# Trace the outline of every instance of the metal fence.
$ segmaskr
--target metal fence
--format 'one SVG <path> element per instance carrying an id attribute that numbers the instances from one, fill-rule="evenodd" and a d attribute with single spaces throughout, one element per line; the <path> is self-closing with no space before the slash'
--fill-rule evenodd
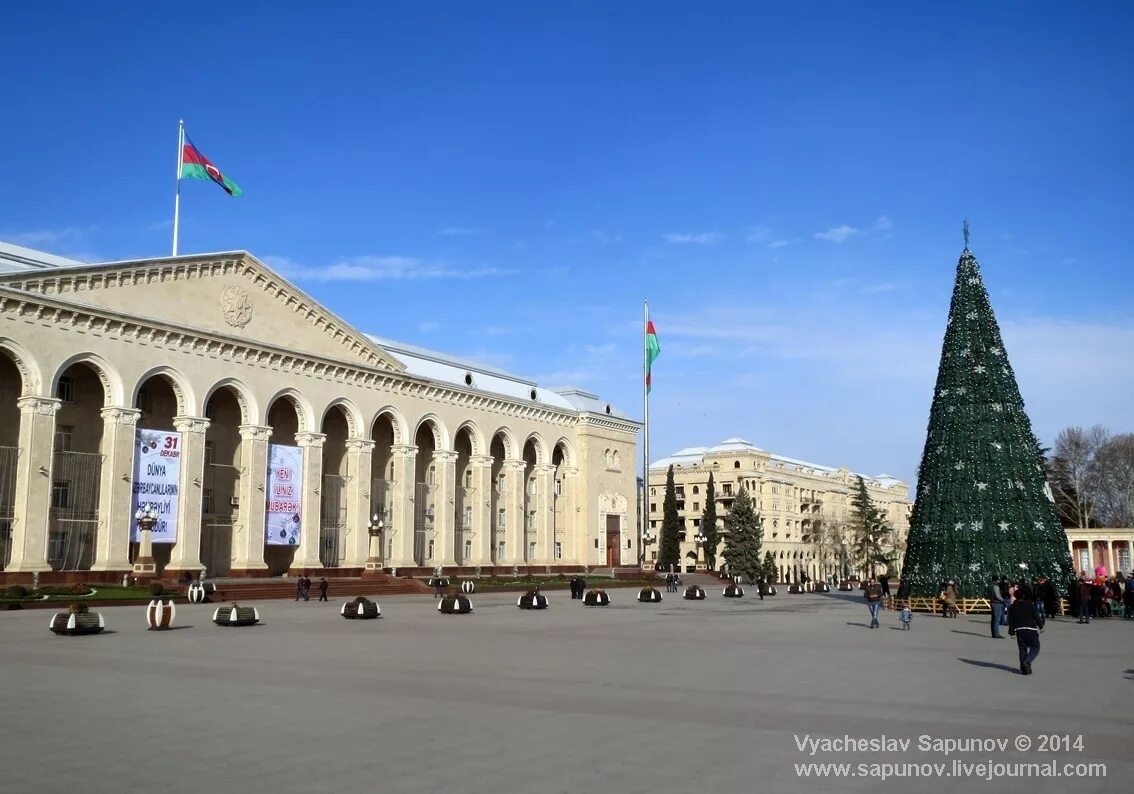
<path id="1" fill-rule="evenodd" d="M 233 536 L 238 506 L 240 471 L 235 465 L 209 463 L 204 466 L 203 487 L 203 513 L 201 531 L 201 561 L 210 576 L 226 576 L 231 570 Z"/>
<path id="2" fill-rule="evenodd" d="M 346 506 L 343 498 L 346 481 L 344 477 L 337 475 L 324 475 L 322 479 L 320 523 L 320 560 L 325 567 L 339 567 L 343 559 L 341 553 L 346 547 L 345 533 L 347 529 L 346 514 Z"/>
<path id="3" fill-rule="evenodd" d="M 12 529 L 12 524 L 14 517 L 14 508 L 17 460 L 18 456 L 18 449 L 13 447 L 0 447 L 0 570 L 6 569 L 10 563 L 12 551 L 11 547 Z"/>
<path id="4" fill-rule="evenodd" d="M 434 503 L 436 487 L 425 483 L 415 483 L 415 490 L 414 555 L 415 563 L 420 566 L 433 565 L 435 525 L 435 507 Z"/>
<path id="5" fill-rule="evenodd" d="M 54 455 L 47 555 L 49 565 L 55 570 L 88 570 L 93 562 L 97 531 L 101 472 L 103 456 L 98 453 L 68 452 L 58 451 Z"/>

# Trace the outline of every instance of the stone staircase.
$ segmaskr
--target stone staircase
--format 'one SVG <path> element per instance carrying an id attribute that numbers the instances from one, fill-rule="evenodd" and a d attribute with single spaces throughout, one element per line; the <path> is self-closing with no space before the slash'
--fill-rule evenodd
<path id="1" fill-rule="evenodd" d="M 386 575 L 376 577 L 328 579 L 328 599 L 341 600 L 358 596 L 384 596 L 406 594 L 431 594 L 433 590 L 417 580 Z M 214 581 L 216 589 L 209 597 L 214 603 L 240 601 L 295 598 L 297 585 L 295 578 L 263 580 L 233 579 L 219 579 Z M 319 577 L 313 575 L 310 597 L 317 600 Z"/>

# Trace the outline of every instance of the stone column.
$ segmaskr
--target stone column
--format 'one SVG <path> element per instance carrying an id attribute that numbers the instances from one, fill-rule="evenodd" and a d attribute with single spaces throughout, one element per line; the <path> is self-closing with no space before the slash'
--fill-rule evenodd
<path id="1" fill-rule="evenodd" d="M 414 510 L 415 478 L 417 447 L 413 445 L 392 445 L 391 450 L 391 460 L 394 480 L 392 489 L 391 512 L 386 519 L 387 526 L 384 541 L 388 544 L 393 541 L 393 555 L 387 559 L 387 567 L 396 568 L 412 567 L 416 564 L 413 558 L 414 526 L 415 514 Z M 383 555 L 385 559 L 388 549 L 383 549 Z"/>
<path id="2" fill-rule="evenodd" d="M 554 564 L 555 522 L 554 510 L 555 506 L 554 483 L 555 465 L 545 463 L 534 466 L 534 475 L 536 479 L 536 534 L 537 550 L 536 561 L 548 565 Z"/>
<path id="3" fill-rule="evenodd" d="M 52 483 L 56 414 L 61 404 L 60 399 L 30 396 L 20 398 L 17 402 L 20 418 L 11 543 L 11 560 L 4 572 L 43 572 L 51 570 L 46 558 Z"/>
<path id="4" fill-rule="evenodd" d="M 1107 575 L 1112 576 L 1116 573 L 1115 560 L 1113 549 L 1113 540 L 1107 539 L 1106 543 L 1107 545 Z"/>
<path id="5" fill-rule="evenodd" d="M 132 567 L 129 561 L 129 546 L 134 520 L 131 512 L 134 460 L 136 444 L 136 424 L 141 414 L 141 410 L 119 407 L 108 407 L 101 410 L 103 429 L 100 450 L 103 458 L 101 477 L 95 557 L 91 567 L 92 571 L 129 571 Z"/>
<path id="6" fill-rule="evenodd" d="M 557 498 L 558 512 L 557 536 L 562 538 L 563 546 L 563 562 L 571 564 L 586 564 L 587 560 L 586 527 L 580 528 L 578 518 L 578 507 L 576 503 L 576 492 L 578 473 L 578 467 L 560 465 L 559 470 L 561 482 L 561 489 Z"/>
<path id="7" fill-rule="evenodd" d="M 201 561 L 202 488 L 205 460 L 205 435 L 211 420 L 201 417 L 179 416 L 173 419 L 175 429 L 181 433 L 181 470 L 178 497 L 178 536 L 165 571 L 170 572 L 189 571 L 196 576 L 203 568 Z"/>
<path id="8" fill-rule="evenodd" d="M 492 523 L 493 517 L 491 512 L 492 498 L 492 473 L 493 457 L 486 455 L 474 455 L 469 458 L 469 466 L 472 473 L 472 486 L 470 499 L 472 508 L 472 558 L 465 564 L 488 566 L 492 566 Z"/>
<path id="9" fill-rule="evenodd" d="M 370 556 L 370 540 L 368 530 L 370 515 L 370 496 L 372 473 L 372 453 L 376 442 L 368 439 L 347 439 L 346 444 L 347 467 L 346 486 L 346 522 L 348 530 L 348 545 L 345 561 L 346 568 L 364 568 L 367 560 Z"/>
<path id="10" fill-rule="evenodd" d="M 273 430 L 270 426 L 240 425 L 238 429 L 241 437 L 238 523 L 233 529 L 231 569 L 233 574 L 256 575 L 267 571 L 264 554 L 267 492 L 268 443 Z"/>
<path id="11" fill-rule="evenodd" d="M 507 459 L 503 461 L 501 469 L 505 476 L 504 496 L 505 500 L 506 518 L 505 538 L 506 552 L 503 564 L 523 564 L 526 548 L 524 525 L 526 520 L 524 513 L 524 474 L 527 463 L 521 459 Z"/>
<path id="12" fill-rule="evenodd" d="M 300 432 L 295 434 L 296 444 L 302 449 L 303 470 L 302 510 L 301 514 L 300 541 L 289 571 L 289 575 L 297 575 L 307 569 L 317 569 L 323 567 L 320 557 L 321 531 L 321 499 L 323 464 L 323 448 L 326 438 L 326 434 L 310 432 Z"/>
<path id="13" fill-rule="evenodd" d="M 434 528 L 440 544 L 436 547 L 438 557 L 433 564 L 443 566 L 456 566 L 456 530 L 457 524 L 455 518 L 456 468 L 457 452 L 452 450 L 438 450 L 433 453 L 432 460 L 436 467 L 438 488 L 436 494 Z"/>

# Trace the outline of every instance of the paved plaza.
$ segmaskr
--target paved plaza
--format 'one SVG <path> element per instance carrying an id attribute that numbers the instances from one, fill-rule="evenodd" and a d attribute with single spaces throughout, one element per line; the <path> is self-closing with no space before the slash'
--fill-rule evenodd
<path id="1" fill-rule="evenodd" d="M 4 713 L 0 723 L 0 760 L 5 790 L 16 792 L 245 792 L 364 791 L 401 792 L 781 792 L 890 790 L 1092 792 L 1125 788 L 1134 770 L 1134 625 L 1113 618 L 1084 628 L 1064 619 L 1048 625 L 1034 677 L 1016 674 L 1015 641 L 989 639 L 986 616 L 949 620 L 917 614 L 911 632 L 899 632 L 896 614 L 884 613 L 881 630 L 867 630 L 867 610 L 858 597 L 809 595 L 726 601 L 715 588 L 705 602 L 687 602 L 670 593 L 661 605 L 637 604 L 632 591 L 613 591 L 610 608 L 586 608 L 555 591 L 546 612 L 519 611 L 514 593 L 474 596 L 474 615 L 441 616 L 428 596 L 386 598 L 381 621 L 343 621 L 335 603 L 260 602 L 263 625 L 246 629 L 214 627 L 211 606 L 179 606 L 177 631 L 147 632 L 142 607 L 103 608 L 109 629 L 103 635 L 71 638 L 51 635 L 46 611 L 0 613 Z M 1106 763 L 1107 779 L 1056 780 L 834 777 L 799 779 L 796 763 L 913 764 L 987 762 Z M 875 738 L 912 739 L 908 752 L 801 752 L 797 742 L 810 738 Z M 940 752 L 917 749 L 919 737 L 1009 739 L 1005 752 Z M 1037 750 L 1043 734 L 1082 736 L 1083 750 L 1049 754 Z M 1021 733 L 1034 743 L 1027 753 L 1011 747 Z"/>

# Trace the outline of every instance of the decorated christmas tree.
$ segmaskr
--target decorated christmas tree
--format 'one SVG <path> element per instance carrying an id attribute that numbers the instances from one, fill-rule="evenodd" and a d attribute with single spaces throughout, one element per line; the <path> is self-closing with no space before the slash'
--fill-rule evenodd
<path id="1" fill-rule="evenodd" d="M 1033 434 L 976 259 L 969 250 L 966 224 L 966 246 L 959 261 L 922 459 L 903 568 L 914 595 L 936 595 L 943 580 L 954 579 L 962 596 L 981 596 L 992 576 L 1004 575 L 1013 580 L 1045 575 L 1062 589 L 1073 575 L 1067 539 L 1046 484 L 1042 450 Z"/>

